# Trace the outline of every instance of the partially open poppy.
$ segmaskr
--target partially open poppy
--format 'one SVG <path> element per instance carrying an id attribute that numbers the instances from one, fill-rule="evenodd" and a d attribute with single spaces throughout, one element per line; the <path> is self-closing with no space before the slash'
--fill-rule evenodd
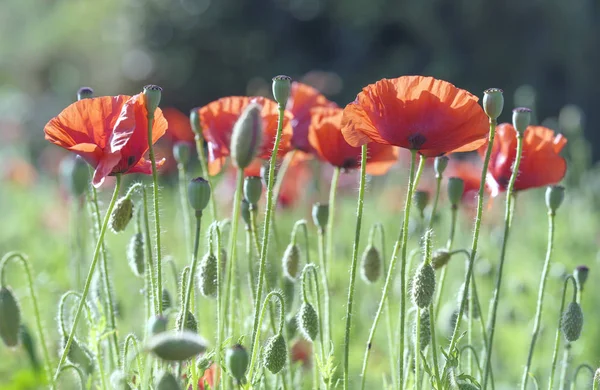
<path id="1" fill-rule="evenodd" d="M 341 129 L 343 110 L 337 107 L 319 107 L 311 109 L 311 123 L 309 129 L 308 139 L 317 156 L 322 160 L 327 162 L 336 167 L 346 170 L 355 169 L 360 167 L 361 154 L 361 147 L 355 147 L 348 144 L 342 134 Z M 398 154 L 393 146 L 374 143 L 370 143 L 368 147 L 367 168 L 366 166 L 367 173 L 375 175 L 381 175 L 387 172 L 391 166 L 397 162 L 398 158 Z"/>
<path id="2" fill-rule="evenodd" d="M 199 114 L 203 135 L 207 143 L 208 149 L 209 174 L 214 175 L 220 172 L 230 154 L 230 145 L 233 126 L 248 104 L 254 102 L 262 106 L 261 115 L 263 122 L 263 132 L 262 143 L 257 154 L 258 159 L 267 159 L 271 156 L 277 131 L 278 119 L 277 103 L 264 97 L 250 97 L 234 96 L 218 99 L 199 109 Z M 290 150 L 291 146 L 292 131 L 291 122 L 293 115 L 285 110 L 282 134 L 277 156 L 282 157 Z"/>
<path id="3" fill-rule="evenodd" d="M 528 126 L 524 133 L 523 150 L 518 175 L 515 182 L 514 190 L 517 191 L 559 183 L 566 174 L 566 161 L 559 154 L 568 141 L 562 134 L 555 135 L 553 130 L 540 126 Z M 496 196 L 501 192 L 506 191 L 512 172 L 512 168 L 515 160 L 517 142 L 516 131 L 511 124 L 505 123 L 497 127 L 486 179 L 486 183 L 491 192 L 492 196 Z M 482 147 L 479 151 L 481 155 L 485 154 L 486 147 Z"/>
<path id="4" fill-rule="evenodd" d="M 474 151 L 484 143 L 488 130 L 488 119 L 480 105 L 476 96 L 445 81 L 423 76 L 403 76 L 395 79 L 383 79 L 364 88 L 357 96 L 354 102 L 347 105 L 344 110 L 342 131 L 347 142 L 353 146 L 358 146 L 371 142 L 397 146 L 416 151 L 426 157 L 433 157 L 452 152 Z"/>
<path id="5" fill-rule="evenodd" d="M 46 125 L 44 129 L 46 139 L 55 144 L 76 153 L 86 160 L 95 170 L 92 182 L 95 187 L 99 187 L 108 175 L 131 173 L 152 174 L 151 162 L 143 158 L 148 150 L 148 127 L 147 112 L 145 104 L 145 95 L 141 93 L 134 96 L 121 95 L 100 97 L 80 100 L 65 108 L 58 116 L 51 119 Z M 167 122 L 160 109 L 156 109 L 152 131 L 152 142 L 155 143 L 165 132 L 167 128 Z M 165 160 L 156 163 L 159 167 Z"/>

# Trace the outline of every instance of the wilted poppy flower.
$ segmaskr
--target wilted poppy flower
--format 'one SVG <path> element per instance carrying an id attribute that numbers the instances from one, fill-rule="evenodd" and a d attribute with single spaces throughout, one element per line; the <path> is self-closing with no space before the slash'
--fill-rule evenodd
<path id="1" fill-rule="evenodd" d="M 568 141 L 562 134 L 555 135 L 552 130 L 541 126 L 530 126 L 525 130 L 523 142 L 523 150 L 518 173 L 514 187 L 515 191 L 544 186 L 560 182 L 566 173 L 566 161 L 559 154 Z M 499 192 L 506 191 L 512 172 L 512 167 L 515 161 L 517 144 L 516 131 L 511 124 L 505 123 L 498 126 L 497 129 L 486 179 L 486 183 L 491 192 L 492 196 L 497 196 Z M 482 147 L 479 151 L 481 155 L 485 154 L 486 147 Z"/>
<path id="2" fill-rule="evenodd" d="M 433 157 L 452 152 L 470 151 L 475 150 L 483 144 L 488 131 L 488 119 L 480 105 L 476 96 L 445 81 L 423 76 L 405 76 L 393 79 L 383 79 L 364 88 L 357 96 L 354 102 L 348 104 L 344 110 L 342 131 L 347 142 L 353 146 L 359 146 L 369 142 L 375 142 L 415 150 L 425 157 Z"/>
<path id="3" fill-rule="evenodd" d="M 263 140 L 256 157 L 260 159 L 267 159 L 271 156 L 277 131 L 278 117 L 277 103 L 264 97 L 248 97 L 235 96 L 218 99 L 199 109 L 199 114 L 203 135 L 207 143 L 208 151 L 209 173 L 214 175 L 220 172 L 227 158 L 230 154 L 230 145 L 233 126 L 248 104 L 254 102 L 262 106 L 261 115 L 263 122 Z M 277 156 L 282 157 L 289 151 L 291 146 L 292 128 L 290 123 L 293 117 L 291 113 L 285 111 L 282 135 Z"/>
<path id="4" fill-rule="evenodd" d="M 318 107 L 338 107 L 335 103 L 330 101 L 316 89 L 308 85 L 298 82 L 292 82 L 291 91 L 286 108 L 293 114 L 292 124 L 293 130 L 292 143 L 292 147 L 301 151 L 308 153 L 313 151 L 308 139 L 309 128 L 311 121 L 311 109 Z"/>
<path id="5" fill-rule="evenodd" d="M 99 187 L 108 175 L 131 173 L 152 174 L 151 162 L 143 158 L 148 150 L 148 125 L 144 94 L 140 93 L 134 96 L 117 95 L 85 99 L 75 102 L 63 110 L 59 115 L 48 122 L 44 129 L 46 139 L 55 144 L 76 153 L 86 160 L 95 170 L 92 182 L 95 187 Z M 165 132 L 167 128 L 167 123 L 160 109 L 156 109 L 152 132 L 152 142 L 155 143 Z M 160 166 L 165 161 L 158 161 L 156 165 Z"/>
<path id="6" fill-rule="evenodd" d="M 312 116 L 308 137 L 310 144 L 318 157 L 336 167 L 346 170 L 354 169 L 360 167 L 361 154 L 361 147 L 355 147 L 348 144 L 342 135 L 341 128 L 343 109 L 336 107 L 320 107 L 311 110 Z M 393 146 L 374 143 L 369 143 L 368 148 L 367 166 L 366 168 L 368 174 L 379 175 L 386 173 L 393 164 L 397 163 L 398 156 Z"/>

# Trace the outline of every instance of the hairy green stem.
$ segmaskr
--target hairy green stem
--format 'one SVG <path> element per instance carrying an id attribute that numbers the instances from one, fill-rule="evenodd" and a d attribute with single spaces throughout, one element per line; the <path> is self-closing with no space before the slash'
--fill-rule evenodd
<path id="1" fill-rule="evenodd" d="M 315 286 L 315 290 L 316 294 L 315 299 L 317 307 L 319 332 L 320 344 L 321 361 L 325 363 L 325 346 L 322 313 L 320 302 L 320 293 L 318 279 L 318 273 L 316 265 L 308 262 L 304 268 L 300 277 L 301 281 L 301 287 L 303 299 L 305 303 L 309 302 L 307 293 L 307 289 L 306 277 L 311 270 L 313 275 Z"/>
<path id="2" fill-rule="evenodd" d="M 437 383 L 437 388 L 442 390 L 442 382 L 439 370 L 438 358 L 437 353 L 438 355 L 436 340 L 435 312 L 433 305 L 429 305 L 428 309 L 430 318 L 431 340 L 432 354 L 435 378 Z"/>
<path id="3" fill-rule="evenodd" d="M 70 369 L 75 371 L 78 377 L 80 384 L 80 386 L 81 390 L 85 390 L 86 388 L 85 375 L 81 369 L 77 366 L 72 364 L 64 364 L 59 370 L 56 375 L 55 381 L 58 382 L 58 381 L 63 373 L 64 372 Z"/>
<path id="4" fill-rule="evenodd" d="M 563 355 L 561 367 L 561 371 L 559 385 L 558 389 L 565 389 L 566 380 L 570 357 L 571 344 L 569 341 L 565 346 L 563 351 Z"/>
<path id="5" fill-rule="evenodd" d="M 558 318 L 558 322 L 557 329 L 555 337 L 555 342 L 553 352 L 551 367 L 551 371 L 550 375 L 549 380 L 548 390 L 552 390 L 553 388 L 554 378 L 560 343 L 561 323 L 565 305 L 568 282 L 571 281 L 573 285 L 573 300 L 577 299 L 576 298 L 577 292 L 577 283 L 573 276 L 570 275 L 565 279 L 564 283 L 561 302 Z"/>
<path id="6" fill-rule="evenodd" d="M 341 169 L 339 167 L 335 167 L 331 183 L 329 197 L 329 215 L 326 234 L 326 250 L 324 258 L 323 269 L 324 276 L 323 279 L 324 282 L 328 281 L 329 273 L 328 263 L 333 261 L 333 246 L 334 244 L 333 235 L 335 215 L 336 196 Z M 324 296 L 327 330 L 328 339 L 332 340 L 331 331 L 330 295 L 328 285 L 325 285 L 326 290 Z"/>
<path id="7" fill-rule="evenodd" d="M 183 226 L 185 241 L 185 248 L 191 248 L 191 223 L 187 195 L 187 180 L 185 166 L 181 163 L 177 163 L 178 173 L 178 186 L 181 210 L 183 219 Z"/>
<path id="8" fill-rule="evenodd" d="M 192 294 L 194 283 L 195 272 L 197 268 L 198 258 L 198 252 L 200 237 L 201 223 L 202 215 L 202 211 L 196 211 L 195 216 L 196 222 L 194 242 L 194 246 L 192 254 L 192 261 L 190 266 L 190 270 L 186 286 L 186 290 L 183 296 L 181 316 L 180 331 L 184 331 L 188 311 L 190 306 L 190 302 Z M 220 265 L 217 261 L 217 271 Z"/>
<path id="9" fill-rule="evenodd" d="M 327 273 L 327 260 L 325 250 L 325 239 L 324 235 L 325 235 L 324 229 L 318 228 L 318 244 L 320 265 L 320 269 L 321 281 L 323 289 L 323 295 L 324 317 L 323 321 L 324 323 L 324 330 L 326 338 L 328 342 L 332 340 L 331 336 L 330 307 L 330 295 L 329 283 Z"/>
<path id="10" fill-rule="evenodd" d="M 151 292 L 150 290 L 149 296 L 155 314 L 159 314 L 158 301 L 162 299 L 162 291 L 160 291 L 156 288 L 157 282 L 153 260 L 152 246 L 151 239 L 148 204 L 146 191 L 146 187 L 142 185 L 142 194 L 144 213 L 144 236 L 146 251 L 146 271 L 149 275 Z"/>
<path id="11" fill-rule="evenodd" d="M 212 217 L 214 221 L 217 221 L 217 213 L 216 200 L 213 191 L 213 184 L 209 173 L 206 155 L 204 149 L 204 140 L 200 134 L 196 134 L 194 138 L 198 155 L 198 159 L 200 163 L 202 172 L 202 177 L 206 179 L 209 185 L 210 191 L 210 197 L 209 201 Z"/>
<path id="12" fill-rule="evenodd" d="M 598 381 L 594 381 L 595 373 L 594 368 L 593 368 L 588 364 L 583 363 L 585 364 L 580 364 L 575 370 L 574 372 L 572 381 L 570 386 L 570 390 L 575 390 L 575 387 L 580 371 L 585 368 L 586 369 L 590 372 L 592 380 L 593 383 Z"/>
<path id="13" fill-rule="evenodd" d="M 435 214 L 436 214 L 439 201 L 441 185 L 442 177 L 441 175 L 436 175 L 436 184 L 435 195 L 428 221 L 427 230 L 431 230 L 433 225 Z"/>
<path id="14" fill-rule="evenodd" d="M 435 313 L 436 317 L 439 316 L 439 312 L 442 304 L 441 299 L 444 288 L 447 275 L 448 264 L 442 268 L 442 269 L 437 286 L 438 286 L 434 303 L 435 309 Z M 450 251 L 452 248 L 455 236 L 456 226 L 457 222 L 458 206 L 454 204 L 451 208 L 451 220 L 449 237 L 446 246 L 446 250 Z"/>

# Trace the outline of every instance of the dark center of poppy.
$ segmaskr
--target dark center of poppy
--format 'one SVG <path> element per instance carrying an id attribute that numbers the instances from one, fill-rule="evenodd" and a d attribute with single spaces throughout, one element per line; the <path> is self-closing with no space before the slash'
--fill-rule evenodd
<path id="1" fill-rule="evenodd" d="M 412 150 L 419 150 L 423 145 L 426 141 L 426 140 L 425 136 L 419 133 L 415 133 L 417 134 L 413 134 L 408 137 L 409 147 Z"/>
<path id="2" fill-rule="evenodd" d="M 359 163 L 358 163 L 357 159 L 353 158 L 348 158 L 346 159 L 345 159 L 341 167 L 344 171 L 345 171 L 357 168 L 359 167 Z"/>

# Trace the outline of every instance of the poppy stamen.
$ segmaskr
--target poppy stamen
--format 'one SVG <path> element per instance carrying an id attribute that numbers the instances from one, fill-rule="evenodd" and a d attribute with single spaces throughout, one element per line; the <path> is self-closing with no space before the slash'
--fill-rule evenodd
<path id="1" fill-rule="evenodd" d="M 418 150 L 423 146 L 426 141 L 426 137 L 419 133 L 415 133 L 417 134 L 411 134 L 408 138 L 408 140 L 410 147 L 409 149 L 414 150 Z"/>

